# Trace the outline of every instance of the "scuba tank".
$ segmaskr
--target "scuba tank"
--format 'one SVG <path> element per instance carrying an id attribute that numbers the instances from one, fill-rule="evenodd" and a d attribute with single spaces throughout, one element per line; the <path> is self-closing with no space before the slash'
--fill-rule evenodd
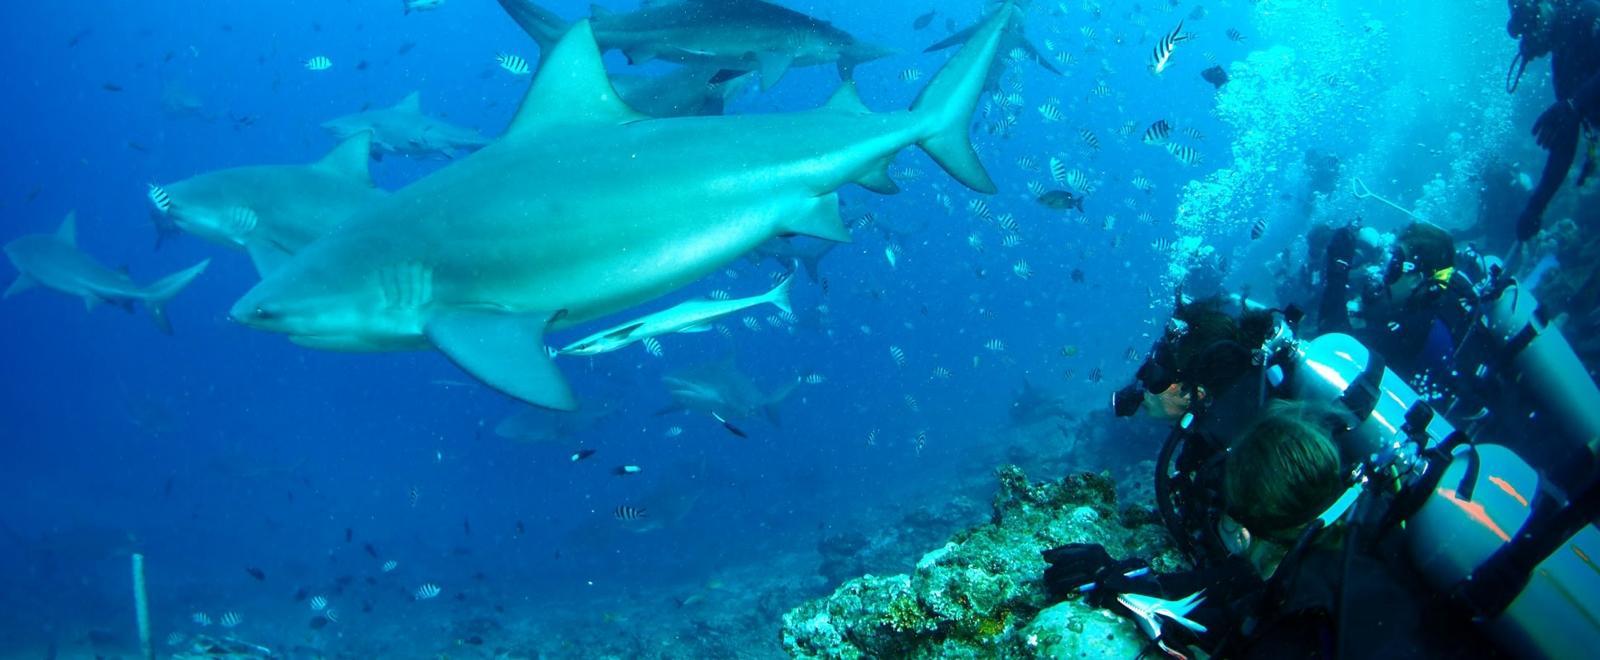
<path id="1" fill-rule="evenodd" d="M 1514 281 L 1501 277 L 1491 277 L 1481 304 L 1482 324 L 1498 347 L 1503 380 L 1514 385 L 1528 397 L 1539 418 L 1549 423 L 1572 447 L 1593 449 L 1600 436 L 1600 391 L 1559 329 L 1551 326 L 1534 296 Z"/>
<path id="2" fill-rule="evenodd" d="M 1339 437 L 1342 452 L 1368 475 L 1387 474 L 1401 489 L 1390 502 L 1383 529 L 1404 521 L 1406 540 L 1413 563 L 1429 584 L 1443 593 L 1454 593 L 1476 612 L 1485 630 L 1508 650 L 1527 657 L 1581 657 L 1600 645 L 1600 569 L 1587 553 L 1600 551 L 1600 530 L 1590 523 L 1591 505 L 1575 506 L 1542 493 L 1539 473 L 1510 448 L 1487 444 L 1475 445 L 1430 407 L 1403 379 L 1382 365 L 1382 358 L 1348 335 L 1330 334 L 1297 345 L 1290 360 L 1269 369 L 1269 377 L 1302 399 L 1338 402 L 1353 413 L 1359 424 Z M 1539 326 L 1528 346 L 1548 336 L 1538 354 L 1511 357 L 1512 365 L 1538 365 L 1570 349 L 1558 333 L 1542 333 Z M 1516 317 L 1501 308 L 1490 314 L 1490 327 Z M 1534 327 L 1531 311 L 1523 311 L 1524 327 Z"/>

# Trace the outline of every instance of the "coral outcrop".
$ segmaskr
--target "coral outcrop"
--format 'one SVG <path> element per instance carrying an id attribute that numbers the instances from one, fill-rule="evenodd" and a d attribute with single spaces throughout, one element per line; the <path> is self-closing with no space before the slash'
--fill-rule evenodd
<path id="1" fill-rule="evenodd" d="M 1105 475 L 1079 474 L 1050 482 L 1030 482 L 1019 468 L 1007 466 L 998 469 L 999 487 L 993 501 L 991 522 L 957 534 L 946 544 L 924 555 L 910 574 L 883 577 L 868 575 L 847 581 L 829 596 L 806 602 L 785 615 L 781 638 L 785 650 L 797 657 L 836 658 L 893 657 L 1132 657 L 1145 644 L 1136 628 L 1120 617 L 1075 601 L 1052 605 L 1044 589 L 1042 550 L 1066 543 L 1100 543 L 1115 557 L 1137 555 L 1150 558 L 1156 571 L 1175 570 L 1180 561 L 1147 509 L 1118 509 L 1115 484 Z"/>

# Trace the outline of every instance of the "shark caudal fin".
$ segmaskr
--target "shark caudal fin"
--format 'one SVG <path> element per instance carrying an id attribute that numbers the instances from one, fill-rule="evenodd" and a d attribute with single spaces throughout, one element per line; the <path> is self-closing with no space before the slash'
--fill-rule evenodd
<path id="1" fill-rule="evenodd" d="M 165 312 L 165 305 L 209 267 L 210 259 L 206 259 L 189 268 L 167 276 L 144 288 L 142 299 L 158 329 L 163 333 L 169 335 L 174 332 Z"/>
<path id="2" fill-rule="evenodd" d="M 787 275 L 770 291 L 763 298 L 763 302 L 769 303 L 777 307 L 784 312 L 793 314 L 790 297 L 791 284 L 793 280 L 793 273 Z"/>
<path id="3" fill-rule="evenodd" d="M 939 71 L 921 92 L 911 106 L 911 112 L 921 118 L 924 134 L 917 144 L 954 178 L 966 186 L 978 192 L 995 193 L 997 188 L 979 160 L 969 140 L 968 125 L 997 52 L 1002 31 L 1017 10 L 1009 0 L 1002 5 L 974 31 L 964 45 Z"/>
<path id="4" fill-rule="evenodd" d="M 569 25 L 555 14 L 529 0 L 498 0 L 505 12 L 532 38 L 538 43 L 542 57 L 548 54 L 550 48 L 567 32 Z"/>

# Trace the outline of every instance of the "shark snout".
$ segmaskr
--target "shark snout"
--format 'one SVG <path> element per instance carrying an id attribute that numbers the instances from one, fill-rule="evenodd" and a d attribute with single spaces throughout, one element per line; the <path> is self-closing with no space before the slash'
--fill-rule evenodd
<path id="1" fill-rule="evenodd" d="M 250 326 L 259 326 L 269 324 L 284 317 L 284 312 L 279 306 L 266 302 L 258 302 L 247 298 L 241 300 L 230 309 L 229 318 L 235 322 Z"/>

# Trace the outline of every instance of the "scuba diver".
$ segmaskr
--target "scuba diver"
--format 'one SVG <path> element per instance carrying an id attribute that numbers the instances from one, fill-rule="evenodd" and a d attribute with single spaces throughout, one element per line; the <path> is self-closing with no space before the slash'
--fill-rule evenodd
<path id="1" fill-rule="evenodd" d="M 1263 308 L 1242 298 L 1196 304 L 1181 298 L 1174 316 L 1181 320 L 1238 309 L 1234 330 L 1200 338 L 1189 323 L 1171 323 L 1133 383 L 1112 398 L 1119 416 L 1146 411 L 1165 421 L 1181 410 L 1155 463 L 1157 513 L 1193 570 L 1156 576 L 1140 558 L 1114 559 L 1100 546 L 1077 544 L 1047 550 L 1045 582 L 1056 597 L 1076 597 L 1129 614 L 1157 647 L 1178 658 L 1192 645 L 1216 657 L 1401 657 L 1405 656 L 1494 657 L 1502 650 L 1521 656 L 1576 657 L 1600 644 L 1600 576 L 1585 549 L 1600 546 L 1600 479 L 1593 476 L 1569 491 L 1552 485 L 1511 447 L 1482 443 L 1454 424 L 1372 350 L 1350 335 L 1332 332 L 1308 341 L 1296 336 L 1298 312 Z M 1480 294 L 1476 324 L 1498 342 L 1504 370 L 1529 388 L 1553 428 L 1600 436 L 1600 388 L 1562 368 L 1571 352 L 1559 332 L 1546 331 L 1532 297 L 1496 274 L 1489 294 Z M 1194 393 L 1185 400 L 1161 399 L 1175 381 Z M 1203 328 L 1230 326 L 1211 318 Z"/>
<path id="2" fill-rule="evenodd" d="M 1184 647 L 1195 646 L 1215 657 L 1272 658 L 1363 658 L 1502 657 L 1481 633 L 1467 626 L 1468 616 L 1451 605 L 1446 596 L 1429 588 L 1405 560 L 1400 535 L 1386 535 L 1377 547 L 1366 548 L 1338 517 L 1322 518 L 1339 504 L 1351 484 L 1335 434 L 1355 426 L 1349 415 L 1331 406 L 1278 399 L 1250 425 L 1228 451 L 1221 484 L 1228 504 L 1222 516 L 1242 532 L 1234 536 L 1234 554 L 1221 562 L 1185 572 L 1154 575 L 1140 559 L 1113 560 L 1100 546 L 1083 543 L 1046 550 L 1045 585 L 1056 598 L 1085 593 L 1090 605 L 1126 610 L 1137 621 L 1153 620 L 1146 631 L 1160 649 L 1175 657 L 1190 655 Z M 1382 607 L 1346 607 L 1344 603 L 1382 603 Z"/>
<path id="3" fill-rule="evenodd" d="M 1554 482 L 1570 489 L 1582 486 L 1596 467 L 1595 441 L 1600 435 L 1600 419 L 1588 421 L 1594 412 L 1540 416 L 1534 413 L 1550 406 L 1573 412 L 1595 403 L 1586 399 L 1596 389 L 1586 369 L 1556 328 L 1548 324 L 1537 300 L 1508 273 L 1499 259 L 1482 253 L 1472 246 L 1458 251 L 1452 235 L 1435 225 L 1417 220 L 1390 237 L 1356 223 L 1334 230 L 1326 245 L 1322 296 L 1317 306 L 1317 331 L 1349 333 L 1386 360 L 1385 365 L 1408 377 L 1408 383 L 1445 416 L 1517 446 L 1524 457 L 1542 465 Z M 1541 366 L 1531 370 L 1510 364 L 1524 356 L 1525 342 L 1515 336 L 1549 335 L 1551 347 L 1535 359 Z"/>
<path id="4" fill-rule="evenodd" d="M 1549 152 L 1543 173 L 1517 223 L 1517 241 L 1526 243 L 1539 232 L 1546 208 L 1564 181 L 1576 157 L 1581 130 L 1590 133 L 1589 154 L 1579 176 L 1579 187 L 1593 171 L 1595 163 L 1595 131 L 1600 128 L 1600 0 L 1509 0 L 1511 14 L 1506 28 L 1512 39 L 1520 39 L 1519 51 L 1508 72 L 1507 91 L 1513 93 L 1529 62 L 1547 54 L 1551 55 L 1553 84 L 1556 100 L 1537 119 L 1532 130 L 1538 145 Z"/>

